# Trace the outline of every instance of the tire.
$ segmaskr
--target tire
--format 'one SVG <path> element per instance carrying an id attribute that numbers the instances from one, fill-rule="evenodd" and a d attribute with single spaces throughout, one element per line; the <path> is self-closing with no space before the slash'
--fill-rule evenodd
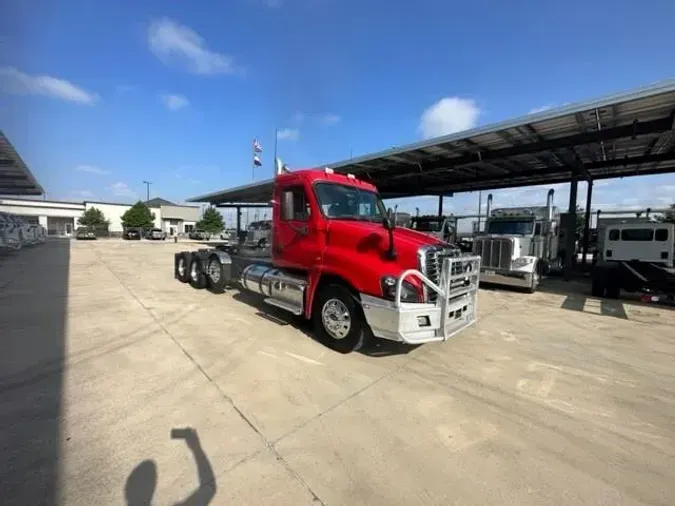
<path id="1" fill-rule="evenodd" d="M 591 292 L 592 296 L 600 298 L 604 297 L 605 293 L 605 283 L 603 277 L 599 275 L 593 275 L 592 280 L 591 288 Z"/>
<path id="2" fill-rule="evenodd" d="M 202 264 L 199 258 L 195 255 L 191 255 L 188 274 L 189 274 L 189 282 L 192 287 L 196 289 L 202 289 L 207 287 L 207 279 L 202 267 Z"/>
<path id="3" fill-rule="evenodd" d="M 609 281 L 606 286 L 606 298 L 611 299 L 618 299 L 620 295 L 620 286 L 618 278 L 618 272 L 615 272 L 613 278 L 610 276 Z"/>
<path id="4" fill-rule="evenodd" d="M 224 267 L 218 255 L 210 255 L 206 268 L 206 274 L 208 285 L 212 292 L 217 293 L 224 293 L 227 281 Z"/>
<path id="5" fill-rule="evenodd" d="M 333 284 L 322 287 L 314 303 L 312 318 L 317 339 L 330 348 L 340 353 L 346 354 L 362 348 L 365 342 L 368 329 L 360 306 L 348 289 L 340 285 Z M 342 312 L 346 318 L 343 327 L 335 326 L 327 327 L 326 323 L 332 320 Z"/>
<path id="6" fill-rule="evenodd" d="M 187 252 L 183 252 L 176 255 L 175 268 L 175 277 L 181 282 L 186 284 L 189 280 L 189 267 L 191 258 L 191 254 Z"/>

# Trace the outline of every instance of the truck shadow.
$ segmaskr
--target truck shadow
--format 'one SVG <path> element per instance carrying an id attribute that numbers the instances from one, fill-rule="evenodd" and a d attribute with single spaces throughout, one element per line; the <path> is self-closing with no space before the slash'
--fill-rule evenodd
<path id="1" fill-rule="evenodd" d="M 326 346 L 314 336 L 312 323 L 301 316 L 295 316 L 279 308 L 264 303 L 262 296 L 248 292 L 238 292 L 233 295 L 233 299 L 248 305 L 256 309 L 256 316 L 272 322 L 281 326 L 290 326 L 302 333 L 309 338 L 324 346 Z M 419 347 L 419 345 L 410 345 L 382 339 L 372 338 L 368 344 L 358 351 L 363 355 L 375 358 L 407 354 Z"/>
<path id="2" fill-rule="evenodd" d="M 62 460 L 61 447 L 65 442 L 62 425 L 66 327 L 69 288 L 70 240 L 50 238 L 44 244 L 28 247 L 0 258 L 0 332 L 2 347 L 0 359 L 0 445 L 2 456 L 0 463 L 0 501 L 4 505 L 58 504 L 59 464 Z"/>

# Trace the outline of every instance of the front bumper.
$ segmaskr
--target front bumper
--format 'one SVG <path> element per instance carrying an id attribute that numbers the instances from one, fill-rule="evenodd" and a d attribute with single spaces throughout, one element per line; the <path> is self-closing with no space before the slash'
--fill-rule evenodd
<path id="1" fill-rule="evenodd" d="M 480 279 L 481 283 L 490 283 L 515 287 L 526 288 L 531 287 L 533 272 L 499 270 L 485 268 L 481 268 Z"/>
<path id="2" fill-rule="evenodd" d="M 420 344 L 430 342 L 447 340 L 475 322 L 477 314 L 477 291 L 479 279 L 480 257 L 444 258 L 440 281 L 438 286 L 417 270 L 410 270 L 403 273 L 398 280 L 399 294 L 394 301 L 361 294 L 361 302 L 366 320 L 375 337 L 413 344 Z M 407 276 L 416 276 L 430 289 L 438 294 L 436 303 L 400 303 L 400 285 Z M 470 265 L 471 271 L 465 274 L 465 267 Z M 459 267 L 459 274 L 452 275 L 448 273 L 456 272 Z"/>

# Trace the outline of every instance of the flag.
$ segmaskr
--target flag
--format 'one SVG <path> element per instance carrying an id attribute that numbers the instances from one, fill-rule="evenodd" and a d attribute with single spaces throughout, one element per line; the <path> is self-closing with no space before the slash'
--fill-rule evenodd
<path id="1" fill-rule="evenodd" d="M 261 145 L 258 141 L 258 140 L 254 138 L 253 141 L 253 148 L 255 153 L 261 153 L 263 150 Z"/>
<path id="2" fill-rule="evenodd" d="M 262 163 L 258 155 L 256 153 L 253 158 L 253 162 L 254 166 L 262 166 Z"/>

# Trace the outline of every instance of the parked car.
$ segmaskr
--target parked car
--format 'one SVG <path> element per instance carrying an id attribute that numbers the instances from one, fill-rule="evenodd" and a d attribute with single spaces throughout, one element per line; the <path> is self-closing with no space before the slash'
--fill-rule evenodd
<path id="1" fill-rule="evenodd" d="M 207 231 L 199 230 L 196 229 L 189 232 L 189 239 L 194 240 L 210 240 L 210 235 Z"/>
<path id="2" fill-rule="evenodd" d="M 153 240 L 166 240 L 166 232 L 158 228 L 153 228 L 148 230 L 145 236 L 146 239 Z"/>
<path id="3" fill-rule="evenodd" d="M 123 238 L 127 240 L 140 240 L 142 236 L 142 232 L 140 228 L 130 228 L 132 227 L 125 229 L 123 233 Z"/>
<path id="4" fill-rule="evenodd" d="M 75 238 L 78 240 L 96 240 L 97 238 L 95 231 L 91 227 L 78 227 L 75 234 Z"/>
<path id="5" fill-rule="evenodd" d="M 220 240 L 226 245 L 234 245 L 238 243 L 238 239 L 236 230 L 232 229 L 226 229 L 221 232 L 220 236 Z"/>
<path id="6" fill-rule="evenodd" d="M 23 245 L 20 234 L 20 230 L 10 217 L 8 213 L 0 213 L 0 250 L 19 250 Z"/>

